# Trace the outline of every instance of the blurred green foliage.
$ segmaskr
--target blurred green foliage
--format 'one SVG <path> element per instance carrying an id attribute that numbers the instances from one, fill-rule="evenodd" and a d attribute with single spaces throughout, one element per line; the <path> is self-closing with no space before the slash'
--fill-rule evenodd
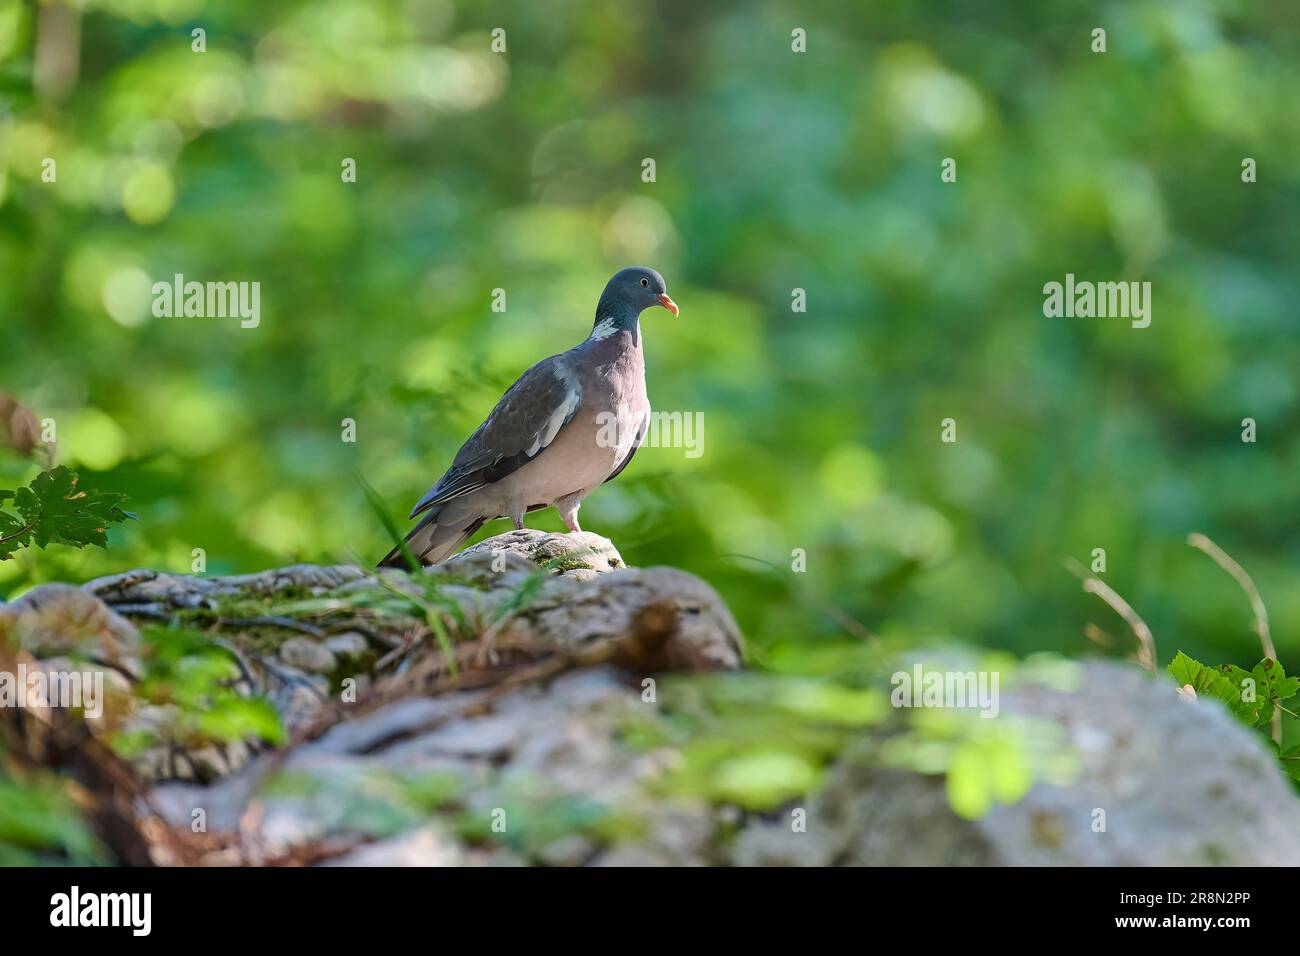
<path id="1" fill-rule="evenodd" d="M 1128 654 L 1127 628 L 1060 567 L 1106 549 L 1106 580 L 1148 619 L 1166 662 L 1176 646 L 1205 659 L 1257 660 L 1246 601 L 1233 582 L 1183 543 L 1192 530 L 1209 534 L 1251 572 L 1270 609 L 1282 658 L 1300 651 L 1300 423 L 1298 38 L 1294 10 L 1240 0 L 1020 3 L 518 3 L 435 0 L 86 0 L 69 7 L 0 1 L 0 388 L 57 425 L 59 457 L 94 488 L 127 494 L 140 520 L 109 530 L 110 551 L 29 550 L 0 566 L 0 596 L 48 579 L 78 580 L 139 565 L 188 573 L 193 549 L 204 548 L 209 575 L 299 562 L 376 561 L 389 542 L 354 480 L 362 473 L 400 518 L 524 367 L 585 337 L 601 285 L 617 267 L 638 262 L 663 271 L 683 317 L 645 316 L 650 393 L 656 409 L 704 412 L 704 455 L 653 447 L 585 505 L 584 526 L 613 538 L 631 565 L 678 565 L 713 581 L 733 607 L 762 664 L 793 673 L 821 673 L 860 640 L 845 620 L 905 644 L 956 639 L 1016 651 L 1093 652 L 1082 626 L 1093 620 Z M 1154 321 L 1044 318 L 1042 286 L 1065 276 L 1151 281 Z M 153 317 L 149 287 L 180 272 L 193 281 L 260 281 L 262 321 Z M 31 480 L 35 467 L 3 462 L 0 488 Z M 730 770 L 734 778 L 769 775 L 765 758 Z M 507 53 L 490 52 L 490 30 L 506 29 Z M 1108 29 L 1108 52 L 1090 51 L 1095 26 Z M 807 29 L 807 53 L 791 52 L 792 28 Z M 1258 183 L 1241 182 L 1242 158 L 1258 162 Z M 957 159 L 957 182 L 939 181 L 944 157 Z M 939 442 L 946 417 L 957 420 L 957 443 Z M 656 159 L 657 182 L 641 182 L 642 158 Z M 1245 417 L 1258 421 L 1258 442 L 1240 440 Z M 807 573 L 789 571 L 795 548 L 806 550 Z M 793 289 L 807 290 L 807 312 L 791 311 Z M 206 30 L 206 53 L 191 51 L 193 28 Z M 507 290 L 507 311 L 490 310 L 495 288 Z M 343 159 L 356 160 L 356 183 L 342 182 Z M 340 440 L 346 418 L 356 420 L 356 443 Z M 529 523 L 559 531 L 553 511 Z"/>
<path id="2" fill-rule="evenodd" d="M 83 866 L 106 863 L 109 858 L 84 821 L 64 782 L 50 773 L 11 779 L 0 777 L 0 867 L 37 865 L 43 863 L 66 863 Z"/>
<path id="3" fill-rule="evenodd" d="M 233 687 L 241 672 L 235 655 L 209 636 L 195 630 L 173 627 L 148 627 L 142 632 L 150 652 L 141 679 L 133 690 L 141 699 L 170 708 L 169 721 L 164 725 L 114 734 L 114 748 L 125 757 L 136 756 L 147 748 L 162 743 L 194 748 L 210 744 L 255 739 L 280 746 L 287 738 L 278 713 L 265 697 L 240 695 Z"/>

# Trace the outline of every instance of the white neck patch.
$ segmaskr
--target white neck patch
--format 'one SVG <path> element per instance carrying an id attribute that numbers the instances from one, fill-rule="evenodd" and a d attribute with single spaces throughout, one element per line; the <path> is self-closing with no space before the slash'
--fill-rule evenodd
<path id="1" fill-rule="evenodd" d="M 589 336 L 589 341 L 601 341 L 615 334 L 617 330 L 613 316 L 606 316 L 597 323 L 592 330 Z"/>

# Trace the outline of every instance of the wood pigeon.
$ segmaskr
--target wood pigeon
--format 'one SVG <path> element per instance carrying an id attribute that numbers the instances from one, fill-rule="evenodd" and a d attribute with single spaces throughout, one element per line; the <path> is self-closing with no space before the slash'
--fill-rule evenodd
<path id="1" fill-rule="evenodd" d="M 460 449 L 449 469 L 412 510 L 410 517 L 425 516 L 404 540 L 413 554 L 427 566 L 450 558 L 486 521 L 508 516 L 519 530 L 525 513 L 555 505 L 569 531 L 581 531 L 577 518 L 581 501 L 599 485 L 617 476 L 627 465 L 645 437 L 650 415 L 639 323 L 640 313 L 650 306 L 662 306 L 678 316 L 679 308 L 667 294 L 663 277 L 653 269 L 632 266 L 616 273 L 608 282 L 598 302 L 593 329 L 585 342 L 531 366 L 507 391 L 483 423 Z M 393 549 L 379 566 L 403 566 L 401 550 Z"/>

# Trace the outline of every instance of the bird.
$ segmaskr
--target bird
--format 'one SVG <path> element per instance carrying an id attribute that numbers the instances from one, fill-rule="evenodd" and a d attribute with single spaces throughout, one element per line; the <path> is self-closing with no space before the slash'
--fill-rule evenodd
<path id="1" fill-rule="evenodd" d="M 647 392 L 639 316 L 648 308 L 661 307 L 679 317 L 679 307 L 668 294 L 662 274 L 648 267 L 627 267 L 612 275 L 599 298 L 590 335 L 577 346 L 536 363 L 518 378 L 458 452 L 449 468 L 412 509 L 409 519 L 424 516 L 405 538 L 404 545 L 425 566 L 449 559 L 486 521 L 507 517 L 521 530 L 525 513 L 555 506 L 569 532 L 581 532 L 577 514 L 583 501 L 593 490 L 622 473 L 646 437 L 651 414 Z M 405 566 L 403 547 L 397 546 L 379 564 L 380 568 Z"/>

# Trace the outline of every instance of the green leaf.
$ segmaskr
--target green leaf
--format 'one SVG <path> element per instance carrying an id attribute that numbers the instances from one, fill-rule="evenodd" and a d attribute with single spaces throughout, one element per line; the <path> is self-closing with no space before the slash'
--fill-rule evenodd
<path id="1" fill-rule="evenodd" d="M 262 698 L 245 698 L 228 695 L 218 698 L 210 709 L 197 716 L 196 729 L 203 735 L 219 741 L 229 742 L 248 737 L 254 737 L 276 745 L 284 744 L 286 735 L 277 712 L 270 702 Z"/>
<path id="2" fill-rule="evenodd" d="M 28 486 L 0 494 L 0 503 L 11 499 L 18 517 L 0 511 L 0 559 L 7 558 L 20 548 L 32 544 L 44 548 L 53 542 L 79 548 L 93 545 L 103 548 L 107 545 L 106 529 L 110 524 L 119 523 L 131 516 L 120 507 L 126 496 L 117 493 L 78 489 L 79 476 L 62 465 L 38 475 Z"/>
<path id="3" fill-rule="evenodd" d="M 1273 701 L 1287 700 L 1300 692 L 1300 679 L 1287 676 L 1283 667 L 1279 661 L 1266 658 L 1254 667 L 1252 672 L 1262 689 L 1266 689 L 1268 697 Z"/>
<path id="4" fill-rule="evenodd" d="M 1033 785 L 1034 776 L 1024 740 L 1016 733 L 988 733 L 975 735 L 960 742 L 952 755 L 947 771 L 945 786 L 950 806 L 957 815 L 967 819 L 978 819 L 990 811 L 995 803 L 1010 805 L 1020 800 Z"/>
<path id="5" fill-rule="evenodd" d="M 782 750 L 763 750 L 736 756 L 721 762 L 713 771 L 711 788 L 715 796 L 751 809 L 770 809 L 789 799 L 809 793 L 815 788 L 819 777 L 819 769 L 804 755 Z"/>
<path id="6" fill-rule="evenodd" d="M 27 545 L 31 537 L 31 529 L 24 527 L 23 523 L 13 516 L 0 510 L 0 560 L 6 559 L 16 551 Z"/>
<path id="7" fill-rule="evenodd" d="M 1253 687 L 1255 700 L 1246 704 L 1254 711 L 1256 725 L 1264 725 L 1272 720 L 1276 704 L 1295 695 L 1300 689 L 1300 680 L 1294 677 L 1287 677 L 1281 663 L 1265 657 L 1249 672 L 1232 665 L 1223 665 L 1222 670 L 1229 674 L 1235 685 L 1241 687 Z"/>
<path id="8" fill-rule="evenodd" d="M 1179 651 L 1167 669 L 1180 686 L 1191 685 L 1198 697 L 1211 697 L 1219 700 L 1242 721 L 1252 726 L 1257 725 L 1260 719 L 1259 693 L 1255 702 L 1248 702 L 1242 698 L 1245 692 L 1241 684 L 1219 670 L 1207 666 Z"/>
<path id="9" fill-rule="evenodd" d="M 1300 780 L 1300 746 L 1294 746 L 1279 755 L 1279 759 L 1284 770 L 1288 775 L 1297 780 Z"/>
<path id="10" fill-rule="evenodd" d="M 1222 664 L 1218 670 L 1226 677 L 1231 685 L 1237 692 L 1242 704 L 1242 709 L 1237 715 L 1253 727 L 1265 724 L 1272 720 L 1273 702 L 1266 692 L 1264 685 L 1256 674 L 1231 664 Z"/>

